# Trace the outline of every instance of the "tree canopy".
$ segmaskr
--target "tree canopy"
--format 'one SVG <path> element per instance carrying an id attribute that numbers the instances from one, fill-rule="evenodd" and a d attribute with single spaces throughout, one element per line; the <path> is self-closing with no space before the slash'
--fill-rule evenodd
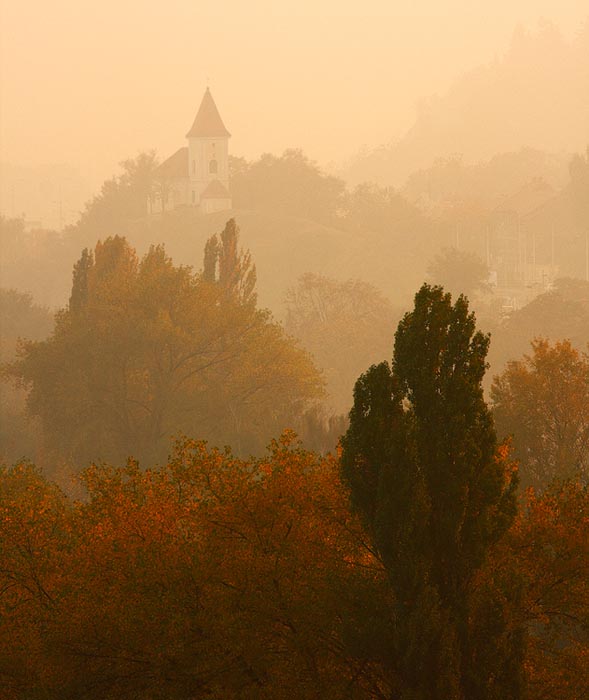
<path id="1" fill-rule="evenodd" d="M 53 318 L 48 309 L 35 303 L 30 295 L 16 290 L 0 288 L 0 460 L 11 462 L 26 456 L 35 460 L 39 455 L 40 442 L 38 426 L 25 415 L 26 392 L 14 385 L 4 370 L 4 364 L 14 361 L 20 338 L 43 340 L 49 335 L 53 327 Z"/>
<path id="2" fill-rule="evenodd" d="M 144 218 L 154 197 L 154 176 L 158 161 L 155 151 L 140 152 L 135 158 L 128 158 L 120 163 L 123 171 L 121 175 L 112 177 L 103 183 L 100 193 L 87 202 L 86 206 L 74 228 L 86 240 L 100 236 L 104 236 L 106 231 L 111 235 L 124 233 L 126 221 Z"/>
<path id="3" fill-rule="evenodd" d="M 296 285 L 287 290 L 285 329 L 292 335 L 311 353 L 319 368 L 323 370 L 327 384 L 328 400 L 332 411 L 343 413 L 348 411 L 351 405 L 353 385 L 358 375 L 368 362 L 380 360 L 390 347 L 394 325 L 400 316 L 387 298 L 371 285 L 360 280 L 340 281 L 320 275 L 308 273 L 300 277 Z"/>
<path id="4" fill-rule="evenodd" d="M 258 160 L 251 163 L 235 157 L 230 159 L 232 190 L 235 208 L 250 209 L 279 210 L 282 214 L 324 222 L 330 221 L 339 208 L 345 188 L 344 182 L 335 177 L 324 174 L 300 149 L 288 149 L 280 157 L 265 153 Z"/>
<path id="5" fill-rule="evenodd" d="M 146 468 L 130 457 L 122 467 L 96 461 L 82 473 L 80 499 L 72 501 L 34 465 L 24 462 L 0 469 L 0 687 L 3 700 L 46 699 L 125 700 L 198 697 L 223 700 L 353 699 L 362 700 L 523 700 L 528 697 L 579 700 L 587 695 L 589 639 L 589 489 L 579 479 L 550 485 L 540 495 L 529 489 L 516 513 L 515 472 L 506 444 L 498 444 L 481 386 L 489 337 L 477 332 L 465 298 L 453 301 L 441 288 L 424 285 L 396 331 L 393 362 L 373 366 L 359 379 L 341 456 L 318 456 L 301 448 L 291 430 L 283 432 L 260 457 L 244 459 L 199 440 L 180 437 L 160 466 Z M 113 239 L 84 254 L 75 268 L 71 304 L 58 315 L 56 333 L 36 349 L 61 383 L 68 375 L 60 351 L 70 339 L 69 372 L 77 379 L 64 387 L 65 399 L 92 379 L 95 394 L 114 379 L 125 379 L 127 389 L 103 409 L 128 411 L 141 377 L 157 400 L 156 361 L 184 360 L 187 343 L 209 332 L 208 340 L 216 349 L 212 318 L 244 314 L 252 324 L 259 314 L 241 285 L 225 285 L 217 267 L 219 257 L 232 260 L 246 277 L 251 268 L 228 227 L 207 249 L 209 276 L 173 266 L 160 248 L 139 260 L 124 239 Z M 127 374 L 117 374 L 105 336 L 123 347 L 118 354 Z M 59 396 L 47 404 L 58 414 L 65 405 Z M 124 328 L 142 353 L 129 352 Z M 98 450 L 103 443 L 88 433 L 88 446 Z M 214 301 L 196 311 L 188 301 Z M 68 407 L 62 422 L 79 420 Z M 201 284 L 209 296 L 192 296 Z M 80 362 L 95 345 L 91 363 Z M 280 406 L 282 388 L 269 404 Z M 137 310 L 138 298 L 150 311 Z"/>
<path id="6" fill-rule="evenodd" d="M 352 490 L 352 501 L 364 519 L 385 564 L 395 601 L 390 617 L 391 673 L 395 679 L 397 698 L 519 698 L 523 674 L 516 639 L 510 637 L 498 605 L 494 629 L 474 610 L 472 580 L 485 561 L 489 550 L 507 530 L 516 512 L 514 471 L 497 443 L 491 415 L 483 399 L 482 384 L 489 338 L 475 330 L 475 319 L 462 295 L 455 303 L 440 287 L 423 286 L 415 297 L 415 309 L 404 316 L 396 331 L 393 361 L 371 367 L 356 383 L 349 429 L 343 440 L 342 470 Z"/>
<path id="7" fill-rule="evenodd" d="M 577 477 L 586 479 L 589 474 L 589 354 L 579 352 L 567 341 L 551 343 L 545 339 L 537 339 L 532 342 L 532 352 L 521 359 L 509 362 L 505 370 L 495 378 L 491 390 L 495 420 L 500 431 L 512 435 L 515 454 L 519 460 L 522 485 L 544 488 L 554 479 L 565 480 Z"/>
<path id="8" fill-rule="evenodd" d="M 0 549 L 4 555 L 0 575 L 0 684 L 3 700 L 17 700 L 38 695 L 51 700 L 80 696 L 90 700 L 152 698 L 268 699 L 352 697 L 369 700 L 377 692 L 383 674 L 346 644 L 346 630 L 366 613 L 357 603 L 358 592 L 370 587 L 378 597 L 383 568 L 366 550 L 357 520 L 350 515 L 334 458 L 323 459 L 297 448 L 292 435 L 286 432 L 261 459 L 240 460 L 227 451 L 210 450 L 203 442 L 185 439 L 176 443 L 172 455 L 160 469 L 142 471 L 132 459 L 125 467 L 93 466 L 82 475 L 89 497 L 74 506 L 30 464 L 0 470 Z"/>
<path id="9" fill-rule="evenodd" d="M 256 308 L 253 271 L 248 254 L 238 252 L 238 228 L 230 221 L 221 235 L 221 242 L 208 241 L 207 254 L 214 248 L 221 264 L 218 278 L 195 272 L 190 267 L 176 267 L 161 246 L 152 247 L 141 260 L 123 237 L 114 237 L 98 243 L 93 251 L 85 250 L 75 266 L 69 305 L 57 314 L 55 331 L 47 341 L 25 342 L 12 371 L 29 388 L 28 411 L 41 419 L 50 448 L 66 460 L 119 459 L 131 454 L 149 462 L 165 459 L 170 436 L 182 432 L 196 434 L 218 442 L 231 443 L 239 451 L 259 451 L 273 433 L 292 423 L 322 392 L 322 382 L 309 357 L 288 338 L 267 312 Z"/>

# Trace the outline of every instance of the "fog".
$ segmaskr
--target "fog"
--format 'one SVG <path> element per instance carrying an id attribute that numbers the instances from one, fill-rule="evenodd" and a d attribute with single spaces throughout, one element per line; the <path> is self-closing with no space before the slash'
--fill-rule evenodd
<path id="1" fill-rule="evenodd" d="M 318 0 L 148 1 L 4 2 L 0 23 L 0 699 L 169 700 L 516 700 L 589 698 L 589 8 L 586 0 L 398 0 Z"/>
<path id="2" fill-rule="evenodd" d="M 320 3 L 287 1 L 205 3 L 177 0 L 169 7 L 132 0 L 121 4 L 110 0 L 97 4 L 58 0 L 53 3 L 31 2 L 3 3 L 1 31 L 2 70 L 0 139 L 4 168 L 2 210 L 27 213 L 29 219 L 59 218 L 46 200 L 33 211 L 26 199 L 33 181 L 48 167 L 70 171 L 63 185 L 62 217 L 71 222 L 83 199 L 70 180 L 87 196 L 115 171 L 120 160 L 152 147 L 163 157 L 174 150 L 190 124 L 205 86 L 210 85 L 233 135 L 231 153 L 253 159 L 264 152 L 281 153 L 285 148 L 300 147 L 312 159 L 337 169 L 363 147 L 372 148 L 401 139 L 414 123 L 425 100 L 444 95 L 463 74 L 501 58 L 508 51 L 517 25 L 534 33 L 540 21 L 552 21 L 568 42 L 581 31 L 588 11 L 584 0 L 500 0 L 489 7 L 487 3 L 452 0 L 448 2 L 370 0 L 358 6 L 327 0 Z M 542 144 L 537 128 L 519 145 L 574 150 L 584 146 L 579 131 L 568 126 Z M 428 149 L 428 157 L 440 155 Z"/>

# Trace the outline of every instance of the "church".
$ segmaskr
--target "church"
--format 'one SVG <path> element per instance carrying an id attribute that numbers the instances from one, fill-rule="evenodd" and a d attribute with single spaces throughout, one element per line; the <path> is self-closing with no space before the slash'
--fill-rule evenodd
<path id="1" fill-rule="evenodd" d="M 222 120 L 209 88 L 207 87 L 192 126 L 186 135 L 187 145 L 181 148 L 160 164 L 154 173 L 156 191 L 151 206 L 151 213 L 160 213 L 184 207 L 192 207 L 204 214 L 231 209 L 232 205 L 229 184 L 228 141 L 231 135 Z"/>

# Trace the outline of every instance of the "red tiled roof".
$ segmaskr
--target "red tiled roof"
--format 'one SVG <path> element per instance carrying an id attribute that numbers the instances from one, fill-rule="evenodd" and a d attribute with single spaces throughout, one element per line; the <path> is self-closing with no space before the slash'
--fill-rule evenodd
<path id="1" fill-rule="evenodd" d="M 157 179 L 159 177 L 164 178 L 187 178 L 189 174 L 188 163 L 188 147 L 182 147 L 158 166 L 154 174 Z"/>
<path id="2" fill-rule="evenodd" d="M 224 125 L 212 96 L 208 87 L 203 97 L 197 114 L 190 130 L 186 135 L 188 137 L 230 137 L 231 135 Z"/>
<path id="3" fill-rule="evenodd" d="M 228 191 L 220 181 L 214 178 L 208 185 L 202 193 L 200 199 L 229 199 L 232 197 Z"/>

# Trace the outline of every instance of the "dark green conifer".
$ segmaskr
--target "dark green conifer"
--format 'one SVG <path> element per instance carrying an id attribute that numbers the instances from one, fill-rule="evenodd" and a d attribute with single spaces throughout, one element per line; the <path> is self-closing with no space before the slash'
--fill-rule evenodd
<path id="1" fill-rule="evenodd" d="M 521 670 L 512 660 L 519 657 L 518 650 L 505 648 L 518 640 L 505 638 L 505 624 L 479 630 L 470 607 L 472 584 L 490 549 L 510 526 L 516 511 L 514 479 L 500 458 L 491 414 L 485 403 L 481 383 L 485 371 L 489 337 L 475 330 L 475 319 L 462 295 L 454 304 L 442 288 L 424 285 L 416 295 L 414 310 L 406 314 L 397 328 L 392 366 L 385 363 L 373 367 L 357 381 L 349 429 L 343 440 L 342 469 L 351 489 L 353 502 L 365 521 L 386 567 L 395 601 L 391 616 L 390 650 L 393 697 L 415 700 L 484 700 L 521 697 Z M 481 654 L 483 648 L 505 647 L 501 654 Z M 480 664 L 482 658 L 493 659 L 491 664 Z"/>

